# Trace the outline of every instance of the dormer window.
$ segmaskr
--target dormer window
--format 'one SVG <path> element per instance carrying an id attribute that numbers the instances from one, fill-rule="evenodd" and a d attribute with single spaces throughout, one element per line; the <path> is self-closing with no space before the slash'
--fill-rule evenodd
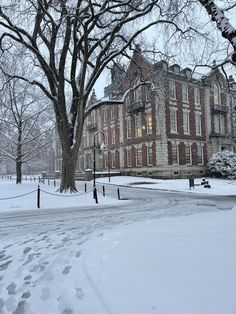
<path id="1" fill-rule="evenodd" d="M 219 84 L 215 82 L 213 87 L 214 89 L 214 104 L 216 105 L 220 105 L 221 103 L 221 97 L 220 90 L 220 86 Z"/>

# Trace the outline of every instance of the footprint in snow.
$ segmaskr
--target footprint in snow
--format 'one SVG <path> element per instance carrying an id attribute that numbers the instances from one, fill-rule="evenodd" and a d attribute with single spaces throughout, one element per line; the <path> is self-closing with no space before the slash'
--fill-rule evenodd
<path id="1" fill-rule="evenodd" d="M 63 274 L 69 274 L 71 267 L 72 266 L 66 266 L 64 270 L 63 269 Z"/>
<path id="2" fill-rule="evenodd" d="M 7 286 L 9 287 L 5 288 L 8 290 L 8 294 L 11 295 L 15 295 L 16 293 L 16 289 L 17 285 L 13 282 L 12 281 L 10 285 Z"/>
<path id="3" fill-rule="evenodd" d="M 30 291 L 27 291 L 23 293 L 22 296 L 23 299 L 27 299 L 30 298 L 31 294 Z"/>
<path id="4" fill-rule="evenodd" d="M 29 252 L 30 250 L 31 252 L 31 247 L 26 247 L 23 252 L 23 254 L 25 254 Z"/>
<path id="5" fill-rule="evenodd" d="M 0 265 L 0 271 L 6 270 L 8 267 L 11 262 L 12 264 L 12 261 L 8 261 Z"/>

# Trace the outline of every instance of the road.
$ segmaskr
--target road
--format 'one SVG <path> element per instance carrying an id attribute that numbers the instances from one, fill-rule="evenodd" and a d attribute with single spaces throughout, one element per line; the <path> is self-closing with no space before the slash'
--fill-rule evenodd
<path id="1" fill-rule="evenodd" d="M 158 219 L 165 216 L 177 216 L 194 214 L 200 212 L 209 212 L 219 210 L 229 210 L 236 204 L 236 199 L 232 197 L 205 196 L 135 188 L 120 187 L 121 198 L 126 201 L 113 206 L 103 206 L 97 205 L 92 207 L 27 211 L 23 212 L 1 213 L 0 218 L 0 314 L 12 313 L 16 314 L 31 313 L 66 313 L 93 314 L 108 313 L 96 295 L 89 307 L 85 295 L 95 293 L 89 284 L 85 284 L 87 278 L 81 279 L 83 285 L 77 282 L 75 278 L 84 276 L 82 264 L 78 262 L 86 244 L 92 236 L 101 237 L 105 230 L 111 229 L 120 224 L 128 224 L 138 221 L 149 219 Z M 80 312 L 74 312 L 72 307 L 66 306 L 73 293 L 80 307 Z M 117 186 L 110 186 L 106 192 L 117 196 Z M 68 284 L 67 291 L 57 283 L 61 282 Z M 53 308 L 48 312 L 49 305 Z"/>

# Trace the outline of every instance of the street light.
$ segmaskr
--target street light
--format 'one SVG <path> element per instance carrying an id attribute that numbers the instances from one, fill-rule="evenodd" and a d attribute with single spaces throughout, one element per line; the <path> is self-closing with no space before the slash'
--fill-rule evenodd
<path id="1" fill-rule="evenodd" d="M 103 132 L 99 131 L 98 131 L 94 134 L 93 149 L 93 190 L 94 200 L 95 198 L 97 203 L 97 199 L 96 182 L 96 178 L 95 174 L 96 168 L 96 136 L 100 134 L 103 136 L 103 142 L 100 146 L 100 150 L 102 151 L 106 151 L 107 149 L 107 147 L 105 143 L 105 136 Z"/>

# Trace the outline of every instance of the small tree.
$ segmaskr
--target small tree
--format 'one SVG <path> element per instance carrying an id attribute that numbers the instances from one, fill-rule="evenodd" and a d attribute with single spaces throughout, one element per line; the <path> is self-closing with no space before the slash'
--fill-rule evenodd
<path id="1" fill-rule="evenodd" d="M 13 79 L 5 85 L 3 90 L 0 94 L 0 133 L 1 137 L 0 148 L 0 156 L 3 156 L 14 161 L 16 166 L 16 184 L 21 183 L 22 175 L 22 164 L 28 162 L 40 154 L 42 150 L 49 146 L 48 134 L 54 130 L 54 123 L 48 119 L 48 107 L 45 103 L 45 96 L 37 90 L 32 91 L 32 86 L 24 82 Z"/>
<path id="2" fill-rule="evenodd" d="M 211 158 L 208 163 L 208 166 L 209 170 L 213 175 L 223 177 L 230 179 L 235 179 L 236 177 L 236 154 L 230 151 L 225 150 L 225 151 L 214 154 Z"/>

